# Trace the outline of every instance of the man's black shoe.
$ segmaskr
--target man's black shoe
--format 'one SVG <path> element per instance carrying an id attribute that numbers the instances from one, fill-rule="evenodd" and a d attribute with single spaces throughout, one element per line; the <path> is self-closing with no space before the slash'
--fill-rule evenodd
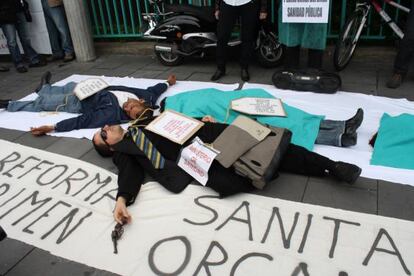
<path id="1" fill-rule="evenodd" d="M 0 72 L 8 72 L 10 69 L 9 68 L 4 66 L 0 66 Z"/>
<path id="2" fill-rule="evenodd" d="M 354 184 L 360 175 L 362 170 L 361 168 L 353 164 L 352 164 L 339 161 L 334 163 L 336 164 L 335 165 L 333 169 L 329 171 L 331 175 L 332 175 L 336 178 L 341 181 L 344 181 L 350 184 Z"/>
<path id="3" fill-rule="evenodd" d="M 9 103 L 11 100 L 12 99 L 3 99 L 5 100 L 0 99 L 0 108 L 7 108 Z"/>
<path id="4" fill-rule="evenodd" d="M 211 78 L 212 81 L 215 81 L 219 79 L 223 76 L 225 75 L 225 71 L 220 69 L 217 69 L 216 71 Z"/>
<path id="5" fill-rule="evenodd" d="M 249 69 L 243 68 L 245 69 L 241 69 L 241 79 L 246 82 L 250 80 L 250 76 L 248 70 Z"/>
<path id="6" fill-rule="evenodd" d="M 0 226 L 0 241 L 1 241 L 7 237 L 7 235 L 3 228 Z"/>
<path id="7" fill-rule="evenodd" d="M 47 65 L 47 62 L 43 59 L 41 59 L 36 63 L 29 64 L 29 66 L 30 68 L 35 67 L 42 67 Z"/>
<path id="8" fill-rule="evenodd" d="M 364 115 L 363 109 L 359 107 L 355 115 L 351 118 L 345 121 L 345 133 L 351 135 L 355 133 L 356 133 L 356 131 L 360 126 L 362 123 Z"/>
<path id="9" fill-rule="evenodd" d="M 22 66 L 20 66 L 15 69 L 20 73 L 26 73 L 28 71 L 26 67 Z"/>
<path id="10" fill-rule="evenodd" d="M 50 82 L 52 75 L 50 71 L 46 71 L 42 76 L 38 87 L 35 90 L 36 93 L 40 91 L 43 86 L 43 85 L 48 84 L 50 84 Z"/>

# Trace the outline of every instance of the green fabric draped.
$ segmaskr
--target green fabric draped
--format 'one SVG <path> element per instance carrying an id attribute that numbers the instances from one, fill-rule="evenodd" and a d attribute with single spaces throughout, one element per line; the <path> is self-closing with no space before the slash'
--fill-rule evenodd
<path id="1" fill-rule="evenodd" d="M 202 89 L 200 90 L 190 91 L 166 98 L 165 108 L 177 111 L 192 117 L 202 117 L 206 115 L 211 115 L 219 122 L 229 124 L 241 113 L 234 111 L 229 108 L 232 100 L 244 97 L 275 98 L 263 89 L 250 89 L 235 91 L 223 91 L 215 89 Z M 261 123 L 279 127 L 286 128 L 292 131 L 292 143 L 302 146 L 312 151 L 319 130 L 320 122 L 325 117 L 310 114 L 298 109 L 283 103 L 284 108 L 288 117 L 258 116 L 253 116 L 243 115 L 256 118 Z"/>
<path id="2" fill-rule="evenodd" d="M 381 117 L 380 126 L 374 148 L 374 151 L 371 160 L 371 165 L 378 165 L 408 169 L 414 169 L 414 115 L 408 114 L 403 114 L 393 117 L 386 113 Z"/>

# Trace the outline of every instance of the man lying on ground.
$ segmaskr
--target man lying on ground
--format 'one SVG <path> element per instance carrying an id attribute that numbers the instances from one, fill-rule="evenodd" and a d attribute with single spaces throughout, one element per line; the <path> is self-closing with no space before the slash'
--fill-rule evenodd
<path id="1" fill-rule="evenodd" d="M 118 169 L 118 190 L 114 216 L 115 220 L 122 224 L 124 220 L 130 223 L 131 219 L 126 207 L 133 203 L 141 187 L 146 172 L 168 190 L 175 193 L 181 192 L 194 179 L 176 164 L 182 148 L 187 146 L 189 142 L 180 145 L 169 140 L 144 128 L 154 117 L 144 120 L 138 120 L 126 130 L 122 129 L 120 125 L 105 126 L 95 133 L 92 140 L 95 148 L 102 156 L 113 156 L 113 161 Z M 286 154 L 282 157 L 279 169 L 281 171 L 311 176 L 324 176 L 328 174 L 339 180 L 352 184 L 356 181 L 362 171 L 357 165 L 332 160 L 299 146 L 289 144 Z M 218 161 L 214 160 L 208 172 L 208 180 L 206 185 L 219 193 L 220 197 L 226 197 L 241 192 L 248 192 L 254 188 L 251 180 L 236 173 L 233 167 L 225 168 Z M 197 136 L 205 143 L 212 143 L 229 125 L 218 123 L 210 123 L 208 119 L 203 118 L 204 124 L 187 142 Z M 134 140 L 143 142 L 135 144 Z M 273 175 L 277 177 L 277 171 Z M 149 147 L 152 153 L 148 152 Z"/>
<path id="2" fill-rule="evenodd" d="M 31 133 L 36 136 L 40 136 L 53 131 L 60 132 L 64 132 L 77 129 L 102 127 L 107 124 L 120 124 L 136 118 L 147 108 L 156 108 L 155 104 L 160 95 L 168 89 L 168 87 L 176 83 L 176 79 L 175 75 L 170 75 L 166 82 L 157 84 L 154 86 L 143 89 L 121 86 L 110 86 L 87 98 L 80 100 L 72 93 L 77 83 L 73 82 L 68 83 L 63 86 L 50 86 L 51 72 L 46 72 L 42 77 L 39 87 L 36 90 L 38 97 L 33 101 L 20 101 L 0 100 L 0 108 L 7 108 L 8 112 L 25 111 L 33 112 L 50 111 L 59 111 L 73 113 L 82 113 L 79 116 L 61 121 L 54 125 L 47 125 L 31 128 Z"/>

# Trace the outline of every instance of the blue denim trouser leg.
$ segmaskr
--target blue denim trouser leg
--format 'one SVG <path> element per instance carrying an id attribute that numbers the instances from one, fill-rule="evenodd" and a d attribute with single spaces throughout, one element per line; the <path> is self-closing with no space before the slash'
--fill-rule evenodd
<path id="1" fill-rule="evenodd" d="M 23 66 L 22 57 L 17 43 L 16 26 L 13 24 L 2 24 L 1 27 L 7 41 L 7 45 L 13 61 L 16 67 L 20 67 Z"/>
<path id="2" fill-rule="evenodd" d="M 55 7 L 51 7 L 46 3 L 43 4 L 43 2 L 48 2 L 43 0 L 42 1 L 43 8 L 45 13 L 45 17 L 49 17 L 53 23 L 57 32 L 50 33 L 49 26 L 48 26 L 49 35 L 55 36 L 59 35 L 60 37 L 62 47 L 59 46 L 59 49 L 63 49 L 65 54 L 73 54 L 74 50 L 72 41 L 63 5 Z"/>
<path id="3" fill-rule="evenodd" d="M 342 136 L 345 131 L 345 121 L 327 120 L 322 120 L 319 129 L 318 135 L 315 143 L 318 144 L 336 146 L 341 147 L 342 145 L 341 140 Z"/>
<path id="4" fill-rule="evenodd" d="M 27 28 L 27 24 L 26 19 L 23 12 L 18 12 L 17 15 L 18 20 L 17 21 L 16 26 L 18 34 L 24 50 L 25 54 L 29 59 L 31 64 L 35 64 L 39 62 L 39 57 L 36 51 L 32 48 L 29 35 Z"/>
<path id="5" fill-rule="evenodd" d="M 54 56 L 58 58 L 63 58 L 64 54 L 63 50 L 60 43 L 59 36 L 59 32 L 54 22 L 50 13 L 50 9 L 47 0 L 43 0 L 41 1 L 43 9 L 45 21 L 49 36 L 49 38 L 53 55 Z"/>
<path id="6" fill-rule="evenodd" d="M 23 111 L 35 112 L 46 111 L 57 111 L 73 113 L 81 113 L 82 109 L 81 104 L 78 98 L 73 94 L 73 90 L 76 84 L 76 83 L 71 82 L 62 87 L 58 86 L 52 86 L 46 83 L 38 93 L 39 96 L 33 101 L 11 101 L 6 109 L 10 112 Z"/>

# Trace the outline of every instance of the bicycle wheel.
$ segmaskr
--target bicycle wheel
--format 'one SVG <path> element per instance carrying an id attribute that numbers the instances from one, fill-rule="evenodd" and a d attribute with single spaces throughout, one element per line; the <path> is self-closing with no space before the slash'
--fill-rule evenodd
<path id="1" fill-rule="evenodd" d="M 343 70 L 349 63 L 354 53 L 357 43 L 359 39 L 360 31 L 361 25 L 365 23 L 367 13 L 365 9 L 359 7 L 347 21 L 344 26 L 337 41 L 334 53 L 334 65 L 337 71 Z"/>

